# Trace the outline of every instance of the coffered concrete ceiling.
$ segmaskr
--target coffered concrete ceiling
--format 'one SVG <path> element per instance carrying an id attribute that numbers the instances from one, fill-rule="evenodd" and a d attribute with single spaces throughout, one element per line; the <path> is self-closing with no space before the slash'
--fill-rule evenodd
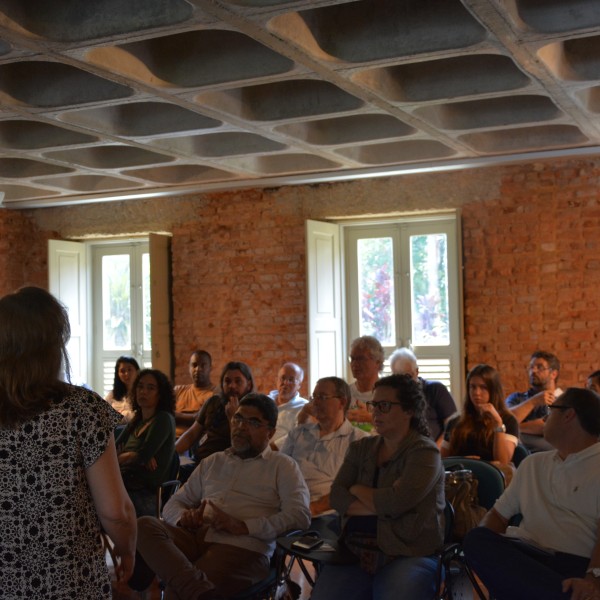
<path id="1" fill-rule="evenodd" d="M 5 207 L 23 208 L 250 186 L 267 186 L 476 165 L 566 154 L 594 155 L 600 150 L 600 0 L 0 0 L 0 185 Z"/>

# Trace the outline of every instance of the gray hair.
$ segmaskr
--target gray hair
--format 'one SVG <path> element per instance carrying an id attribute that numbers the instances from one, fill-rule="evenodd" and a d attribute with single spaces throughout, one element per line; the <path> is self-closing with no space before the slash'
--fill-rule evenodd
<path id="1" fill-rule="evenodd" d="M 394 372 L 394 363 L 399 360 L 404 360 L 410 362 L 415 370 L 418 367 L 417 358 L 413 351 L 408 348 L 403 347 L 397 349 L 390 355 L 389 362 L 392 372 Z"/>

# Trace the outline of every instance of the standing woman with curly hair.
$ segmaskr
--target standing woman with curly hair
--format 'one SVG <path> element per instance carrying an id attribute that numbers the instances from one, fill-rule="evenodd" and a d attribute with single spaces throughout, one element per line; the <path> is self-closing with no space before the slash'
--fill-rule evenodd
<path id="1" fill-rule="evenodd" d="M 33 598 L 107 600 L 113 597 L 100 534 L 102 528 L 112 539 L 119 562 L 116 567 L 118 577 L 128 581 L 133 569 L 136 538 L 136 523 L 134 510 L 123 485 L 117 461 L 113 430 L 121 418 L 102 398 L 88 390 L 61 381 L 61 374 L 70 372 L 66 346 L 70 336 L 70 328 L 66 309 L 50 294 L 41 288 L 27 287 L 0 299 L 0 595 L 4 598 Z"/>
<path id="2" fill-rule="evenodd" d="M 117 440 L 118 458 L 126 488 L 134 504 L 137 516 L 156 514 L 156 490 L 162 483 L 170 478 L 169 473 L 175 452 L 175 424 L 174 409 L 175 403 L 172 385 L 165 374 L 158 370 L 144 369 L 138 373 L 132 388 L 131 406 L 135 415 Z"/>
<path id="3" fill-rule="evenodd" d="M 437 562 L 435 552 L 442 545 L 445 501 L 444 492 L 444 470 L 437 445 L 430 439 L 426 418 L 426 403 L 420 384 L 409 375 L 392 375 L 378 380 L 375 384 L 372 401 L 367 401 L 366 406 L 373 416 L 373 423 L 378 435 L 369 436 L 352 443 L 331 488 L 330 504 L 343 518 L 342 538 L 348 548 L 359 557 L 359 565 L 325 565 L 315 584 L 311 600 L 329 600 L 333 598 L 351 598 L 355 600 L 385 600 L 434 598 Z"/>
<path id="4" fill-rule="evenodd" d="M 443 456 L 469 456 L 492 462 L 493 461 L 503 466 L 511 462 L 518 439 L 519 432 L 517 420 L 505 406 L 503 390 L 498 372 L 491 366 L 484 364 L 479 364 L 470 371 L 467 377 L 467 393 L 462 415 L 450 421 L 447 425 L 441 450 Z"/>

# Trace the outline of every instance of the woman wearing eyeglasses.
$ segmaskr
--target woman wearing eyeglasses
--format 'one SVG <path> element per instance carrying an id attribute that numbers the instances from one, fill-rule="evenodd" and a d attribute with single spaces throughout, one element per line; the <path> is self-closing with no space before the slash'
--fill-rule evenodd
<path id="1" fill-rule="evenodd" d="M 518 440 L 519 430 L 517 421 L 505 405 L 499 374 L 493 367 L 485 364 L 479 364 L 470 371 L 467 377 L 467 394 L 462 415 L 450 421 L 447 425 L 441 450 L 443 456 L 469 456 L 496 463 L 503 467 L 511 462 Z"/>
<path id="2" fill-rule="evenodd" d="M 352 443 L 331 488 L 330 504 L 343 516 L 342 540 L 359 557 L 359 565 L 326 565 L 318 578 L 311 599 L 316 600 L 339 598 L 358 600 L 396 600 L 400 598 L 428 599 L 434 596 L 437 560 L 433 555 L 443 542 L 444 470 L 436 443 L 430 439 L 426 419 L 426 403 L 419 384 L 408 375 L 394 375 L 378 380 L 375 386 L 373 400 L 367 403 L 377 434 Z"/>

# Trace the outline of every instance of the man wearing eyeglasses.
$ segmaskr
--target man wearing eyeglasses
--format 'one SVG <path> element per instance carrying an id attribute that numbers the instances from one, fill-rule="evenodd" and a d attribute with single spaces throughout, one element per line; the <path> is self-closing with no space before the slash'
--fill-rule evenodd
<path id="1" fill-rule="evenodd" d="M 310 508 L 313 518 L 331 510 L 329 499 L 331 485 L 342 463 L 350 443 L 369 434 L 353 426 L 345 416 L 351 401 L 350 386 L 339 377 L 326 377 L 317 381 L 309 403 L 301 411 L 313 417 L 317 422 L 307 421 L 299 425 L 290 432 L 286 441 L 280 451 L 290 456 L 297 462 L 307 483 L 310 494 Z"/>
<path id="2" fill-rule="evenodd" d="M 516 392 L 508 396 L 505 401 L 507 406 L 519 423 L 520 436 L 523 444 L 532 452 L 553 449 L 543 437 L 544 419 L 548 413 L 548 405 L 552 404 L 563 392 L 557 385 L 560 368 L 560 362 L 554 354 L 542 350 L 534 352 L 531 356 L 527 369 L 529 378 L 530 388 L 525 392 Z"/>
<path id="3" fill-rule="evenodd" d="M 481 526 L 468 533 L 462 545 L 467 561 L 489 590 L 490 596 L 500 600 L 563 600 L 598 600 L 600 596 L 600 403 L 600 396 L 590 390 L 569 387 L 560 398 L 548 406 L 549 412 L 544 428 L 544 436 L 554 450 L 533 454 L 521 463 L 510 485 L 482 521 Z M 518 526 L 509 526 L 509 519 L 518 514 L 523 516 Z"/>
<path id="4" fill-rule="evenodd" d="M 229 597 L 264 579 L 269 571 L 269 561 L 275 547 L 275 539 L 289 529 L 304 529 L 310 524 L 309 493 L 296 462 L 285 455 L 270 449 L 269 442 L 276 430 L 277 408 L 271 398 L 262 394 L 250 393 L 242 398 L 231 420 L 231 448 L 213 454 L 201 461 L 186 484 L 167 503 L 163 512 L 164 521 L 151 517 L 138 520 L 138 557 L 130 586 L 139 591 L 147 589 L 156 573 L 166 584 L 169 598 L 204 600 Z"/>

